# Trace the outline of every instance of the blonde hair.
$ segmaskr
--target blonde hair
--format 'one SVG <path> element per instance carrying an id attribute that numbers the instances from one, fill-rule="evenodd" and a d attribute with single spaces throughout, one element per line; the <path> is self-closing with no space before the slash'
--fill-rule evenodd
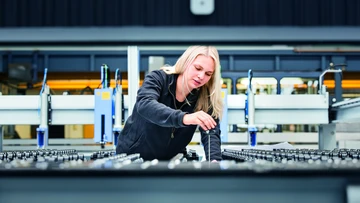
<path id="1" fill-rule="evenodd" d="M 164 70 L 168 74 L 183 74 L 187 68 L 191 65 L 197 56 L 202 55 L 210 57 L 214 60 L 215 68 L 214 72 L 212 76 L 208 82 L 199 89 L 199 98 L 197 102 L 195 107 L 195 111 L 201 111 L 207 112 L 212 108 L 212 117 L 221 119 L 223 111 L 223 100 L 221 96 L 221 75 L 219 55 L 217 49 L 212 46 L 190 46 L 179 58 L 174 66 L 165 66 L 160 69 Z M 183 93 L 185 87 L 188 88 L 187 84 L 185 85 L 184 77 L 182 88 L 183 86 Z"/>

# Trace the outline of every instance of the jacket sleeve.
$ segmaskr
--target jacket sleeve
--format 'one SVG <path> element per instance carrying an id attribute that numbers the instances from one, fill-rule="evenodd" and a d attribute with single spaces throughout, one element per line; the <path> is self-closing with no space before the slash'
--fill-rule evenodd
<path id="1" fill-rule="evenodd" d="M 221 140 L 220 136 L 221 132 L 220 127 L 219 120 L 216 120 L 217 124 L 215 128 L 210 130 L 207 132 L 206 132 L 200 127 L 199 127 L 201 135 L 201 139 L 204 149 L 206 157 L 206 160 L 209 160 L 209 147 L 210 149 L 210 161 L 215 160 L 219 161 L 222 160 L 221 147 Z M 210 148 L 209 145 L 209 137 L 210 139 Z"/>
<path id="2" fill-rule="evenodd" d="M 166 77 L 165 73 L 161 70 L 157 70 L 151 72 L 147 74 L 140 89 L 138 90 L 137 99 L 135 106 L 138 113 L 149 122 L 156 124 L 163 127 L 186 127 L 183 123 L 183 117 L 185 114 L 185 112 L 178 110 L 173 109 L 169 107 L 162 103 L 158 102 L 163 88 L 168 88 L 167 82 L 165 78 Z"/>

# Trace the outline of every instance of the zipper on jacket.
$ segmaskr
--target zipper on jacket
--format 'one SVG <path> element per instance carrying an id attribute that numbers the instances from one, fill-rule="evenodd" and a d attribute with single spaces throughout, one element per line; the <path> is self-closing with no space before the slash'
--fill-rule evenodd
<path id="1" fill-rule="evenodd" d="M 175 128 L 173 128 L 172 131 L 171 135 L 171 139 L 175 138 L 174 137 Z"/>

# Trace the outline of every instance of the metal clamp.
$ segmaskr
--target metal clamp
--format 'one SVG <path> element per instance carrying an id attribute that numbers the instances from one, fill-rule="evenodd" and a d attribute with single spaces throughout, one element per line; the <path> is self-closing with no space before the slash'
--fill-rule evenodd
<path id="1" fill-rule="evenodd" d="M 340 69 L 333 69 L 338 66 L 342 66 L 343 67 L 348 65 L 344 64 L 339 64 L 335 65 L 332 63 L 330 63 L 330 65 L 329 69 L 324 71 L 319 77 L 319 92 L 317 93 L 322 94 L 324 95 L 326 92 L 326 87 L 327 86 L 323 85 L 323 79 L 325 74 L 330 72 L 337 73 L 342 72 L 342 70 Z"/>

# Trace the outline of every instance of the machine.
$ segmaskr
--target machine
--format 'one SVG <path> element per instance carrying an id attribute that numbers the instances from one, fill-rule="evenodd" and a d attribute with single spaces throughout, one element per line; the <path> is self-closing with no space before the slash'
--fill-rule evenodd
<path id="1" fill-rule="evenodd" d="M 184 154 L 179 154 L 169 161 L 145 160 L 137 154 L 114 154 L 114 147 L 122 125 L 122 118 L 126 119 L 130 113 L 133 99 L 125 95 L 122 99 L 121 80 L 116 70 L 116 89 L 109 88 L 109 68 L 104 64 L 102 68 L 101 88 L 95 91 L 95 95 L 49 95 L 45 81 L 40 96 L 0 96 L 0 125 L 11 125 L 18 124 L 39 125 L 38 132 L 37 150 L 32 146 L 16 146 L 12 149 L 3 149 L 2 138 L 0 144 L 0 202 L 22 201 L 33 202 L 62 202 L 66 201 L 85 202 L 112 201 L 137 202 L 158 202 L 162 200 L 168 202 L 198 201 L 215 202 L 223 201 L 230 202 L 264 202 L 269 200 L 281 202 L 356 202 L 360 200 L 359 157 L 359 149 L 337 149 L 336 138 L 335 124 L 343 122 L 356 122 L 360 119 L 358 111 L 360 99 L 354 99 L 329 105 L 329 94 L 321 87 L 318 95 L 252 95 L 251 86 L 251 71 L 249 71 L 249 84 L 247 97 L 240 95 L 226 95 L 227 117 L 220 124 L 224 126 L 235 124 L 248 124 L 249 134 L 253 136 L 247 148 L 225 147 L 222 152 L 223 161 L 214 163 L 202 161 L 197 152 L 189 151 Z M 256 144 L 254 125 L 259 124 L 320 124 L 319 145 L 317 150 L 278 147 L 265 149 Z M 96 148 L 87 147 L 86 153 L 78 149 L 58 149 L 50 144 L 55 141 L 48 139 L 47 125 L 63 125 L 66 124 L 95 124 L 95 133 L 93 143 L 97 143 Z M 63 198 L 54 198 L 54 194 L 61 194 Z M 329 117 L 329 112 L 334 112 L 335 118 Z M 111 146 L 105 144 L 109 141 L 115 144 Z M 131 59 L 138 60 L 135 55 Z"/>

